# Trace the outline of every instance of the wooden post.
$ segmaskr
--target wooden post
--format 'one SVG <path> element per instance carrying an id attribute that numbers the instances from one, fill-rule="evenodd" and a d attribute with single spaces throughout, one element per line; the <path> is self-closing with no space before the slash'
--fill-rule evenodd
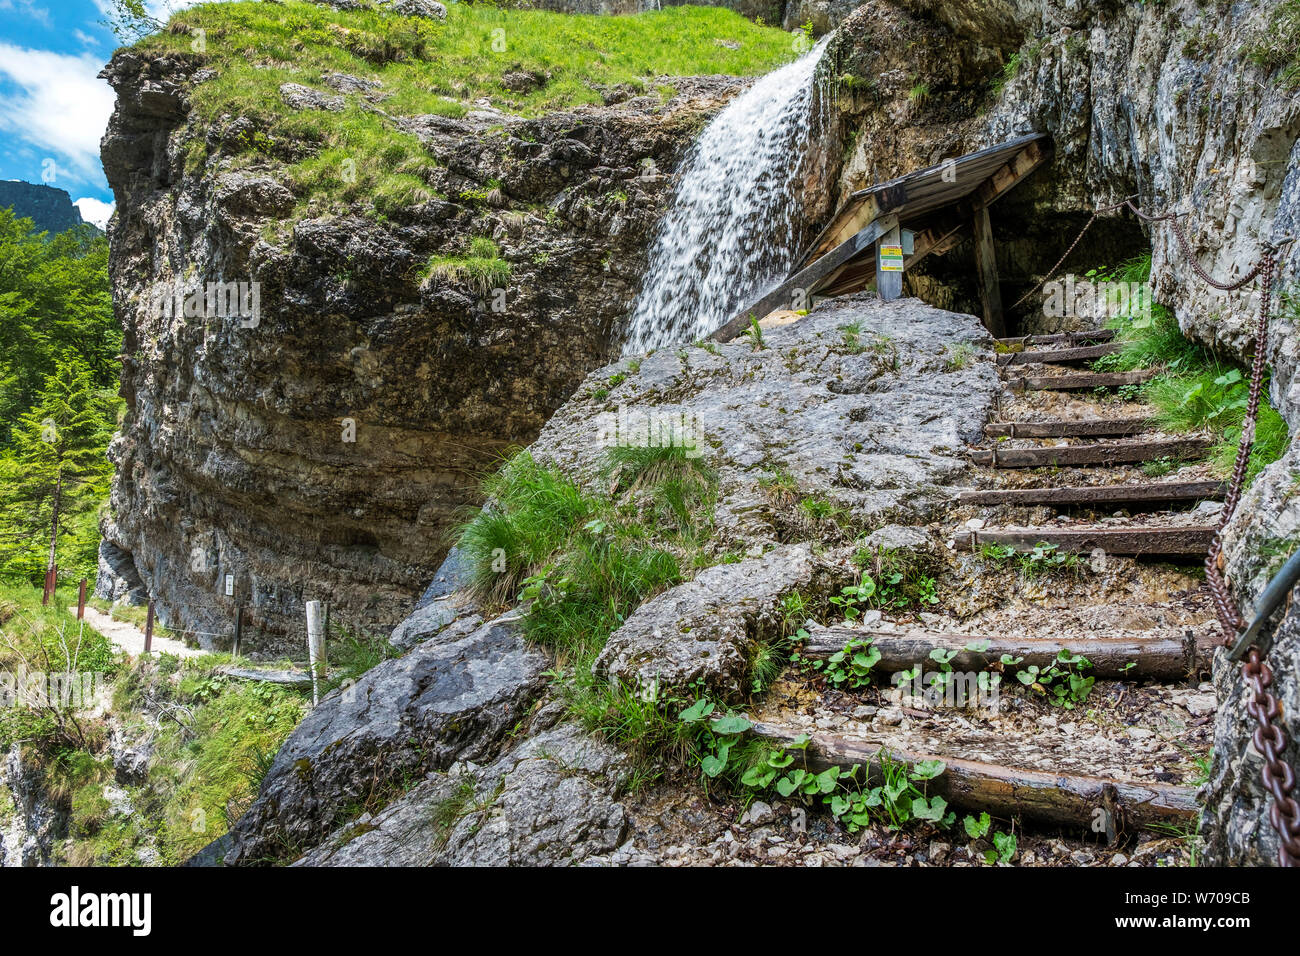
<path id="1" fill-rule="evenodd" d="M 50 583 L 51 571 L 48 567 L 44 576 L 43 584 L 42 605 L 47 606 L 50 601 Z"/>
<path id="2" fill-rule="evenodd" d="M 85 612 L 87 588 L 87 578 L 82 578 L 79 583 L 77 620 L 83 620 Z"/>
<path id="3" fill-rule="evenodd" d="M 996 257 L 990 218 L 987 205 L 978 205 L 974 211 L 974 229 L 976 269 L 985 326 L 994 337 L 1002 337 L 1006 335 L 996 262 Z"/>
<path id="4" fill-rule="evenodd" d="M 239 606 L 236 610 L 234 642 L 232 648 L 232 656 L 238 656 L 242 637 L 243 621 L 243 607 Z"/>
<path id="5" fill-rule="evenodd" d="M 151 597 L 148 601 L 145 634 L 144 654 L 147 654 L 151 652 L 152 639 L 155 615 L 155 611 L 153 599 Z"/>
<path id="6" fill-rule="evenodd" d="M 325 642 L 324 619 L 321 602 L 317 600 L 306 601 L 309 662 L 312 682 L 313 704 L 319 704 L 318 678 L 320 673 L 324 671 L 326 665 L 325 656 Z"/>
<path id="7" fill-rule="evenodd" d="M 901 233 L 899 225 L 895 225 L 879 238 L 876 245 L 876 285 L 879 298 L 887 302 L 900 298 L 902 293 L 903 262 Z"/>

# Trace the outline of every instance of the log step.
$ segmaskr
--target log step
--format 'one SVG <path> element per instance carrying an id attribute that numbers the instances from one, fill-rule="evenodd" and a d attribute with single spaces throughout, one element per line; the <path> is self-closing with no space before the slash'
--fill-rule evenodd
<path id="1" fill-rule="evenodd" d="M 1059 506 L 1104 505 L 1159 505 L 1175 502 L 1223 499 L 1226 493 L 1226 484 L 1218 481 L 1191 481 L 1147 484 L 983 490 L 962 492 L 957 495 L 957 503 L 967 505 Z"/>
<path id="2" fill-rule="evenodd" d="M 1024 659 L 1017 667 L 1048 666 L 1062 649 L 1084 656 L 1094 665 L 1086 674 L 1102 678 L 1150 679 L 1173 682 L 1183 680 L 1196 670 L 1198 646 L 1190 631 L 1183 638 L 1130 635 L 1123 637 L 1077 640 L 1064 643 L 1058 638 L 1016 637 L 956 634 L 919 630 L 902 633 L 835 627 L 817 629 L 805 640 L 801 652 L 803 657 L 822 659 L 839 652 L 851 641 L 866 641 L 882 655 L 872 670 L 891 673 L 922 665 L 922 670 L 935 669 L 929 653 L 937 649 L 958 652 L 949 662 L 954 671 L 982 671 L 999 662 L 1003 654 Z M 1213 650 L 1214 638 L 1207 634 L 1204 648 L 1206 662 Z"/>
<path id="3" fill-rule="evenodd" d="M 1073 344 L 1092 342 L 1107 342 L 1113 340 L 1116 334 L 1114 329 L 1102 329 L 1091 331 L 1081 331 L 1062 333 L 1000 338 L 995 340 L 998 345 L 1006 346 Z"/>
<path id="4" fill-rule="evenodd" d="M 1059 391 L 1090 390 L 1101 387 L 1119 387 L 1144 383 L 1158 376 L 1161 371 L 1154 369 L 1145 369 L 1128 372 L 1085 372 L 1048 376 L 1032 376 L 1008 377 L 1008 383 L 1017 388 L 1035 390 L 1054 390 Z"/>
<path id="5" fill-rule="evenodd" d="M 1215 529 L 1206 525 L 1170 528 L 1107 528 L 1083 527 L 1075 529 L 1033 528 L 962 533 L 956 537 L 955 544 L 958 550 L 976 551 L 986 545 L 1001 545 L 1027 551 L 1041 543 L 1055 545 L 1061 551 L 1085 555 L 1099 548 L 1110 555 L 1150 556 L 1204 556 L 1208 551 Z"/>
<path id="6" fill-rule="evenodd" d="M 1055 364 L 1071 364 L 1079 362 L 1092 361 L 1118 352 L 1122 349 L 1122 344 L 1113 342 L 1095 345 L 1043 351 L 1022 351 L 997 354 L 996 361 L 999 366 L 1048 363 Z"/>
<path id="7" fill-rule="evenodd" d="M 1157 783 L 1134 783 L 1087 775 L 1016 768 L 951 757 L 885 748 L 882 753 L 892 762 L 913 765 L 930 760 L 943 760 L 944 771 L 926 783 L 927 796 L 942 796 L 952 807 L 1007 819 L 1018 818 L 1049 826 L 1091 829 L 1098 808 L 1108 809 L 1115 815 L 1118 831 L 1155 827 L 1163 828 L 1193 826 L 1198 812 L 1194 787 Z M 881 764 L 882 745 L 821 733 L 812 735 L 805 750 L 791 750 L 797 764 L 816 773 L 834 766 L 847 770 L 856 764 L 870 786 L 880 785 L 883 778 Z M 799 737 L 791 730 L 777 725 L 758 723 L 752 732 L 777 747 L 789 745 Z"/>
<path id="8" fill-rule="evenodd" d="M 1121 443 L 1101 443 L 1014 449 L 972 450 L 969 457 L 973 464 L 1005 468 L 1088 465 L 1109 465 L 1144 462 L 1166 458 L 1178 460 L 1199 457 L 1210 448 L 1210 441 L 1204 437 Z"/>
<path id="9" fill-rule="evenodd" d="M 1155 427 L 1157 423 L 1151 418 L 1124 418 L 1103 420 L 1060 420 L 1036 422 L 993 422 L 986 425 L 984 431 L 988 437 L 1034 438 L 1123 436 L 1142 432 Z"/>

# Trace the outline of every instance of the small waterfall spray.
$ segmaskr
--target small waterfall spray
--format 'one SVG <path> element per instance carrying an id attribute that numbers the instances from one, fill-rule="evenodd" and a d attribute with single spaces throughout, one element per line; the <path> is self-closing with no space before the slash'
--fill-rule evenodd
<path id="1" fill-rule="evenodd" d="M 625 352 L 632 353 L 697 339 L 719 328 L 749 301 L 785 278 L 792 266 L 801 225 L 801 208 L 798 185 L 809 139 L 826 121 L 814 111 L 816 70 L 828 42 L 827 36 L 799 59 L 763 77 L 724 108 L 703 131 L 683 163 L 673 201 L 656 237 L 643 287 L 633 307 Z"/>

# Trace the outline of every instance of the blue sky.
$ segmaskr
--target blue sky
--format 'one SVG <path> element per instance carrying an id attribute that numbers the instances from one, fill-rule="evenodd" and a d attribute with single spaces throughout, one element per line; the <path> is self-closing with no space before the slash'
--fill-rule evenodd
<path id="1" fill-rule="evenodd" d="M 0 0 L 0 179 L 15 179 L 48 184 L 68 191 L 81 210 L 84 219 L 104 224 L 113 200 L 99 160 L 98 144 L 113 108 L 113 93 L 105 82 L 95 77 L 119 43 L 104 22 L 109 0 Z M 186 0 L 155 0 L 149 5 L 165 17 L 167 10 L 190 5 Z"/>

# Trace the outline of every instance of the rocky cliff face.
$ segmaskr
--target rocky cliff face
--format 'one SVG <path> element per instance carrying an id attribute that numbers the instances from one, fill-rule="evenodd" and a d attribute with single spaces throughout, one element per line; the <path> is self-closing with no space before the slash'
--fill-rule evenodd
<path id="1" fill-rule="evenodd" d="M 432 186 L 442 195 L 384 218 L 363 213 L 321 216 L 302 209 L 273 160 L 237 163 L 251 124 L 237 115 L 206 125 L 189 108 L 193 89 L 211 78 L 188 60 L 123 52 L 105 70 L 120 99 L 102 147 L 105 167 L 122 212 L 111 238 L 115 304 L 126 330 L 123 385 L 128 417 L 110 452 L 117 466 L 104 566 L 120 565 L 126 551 L 171 628 L 196 634 L 205 646 L 228 646 L 236 601 L 248 608 L 255 648 L 299 650 L 300 640 L 277 637 L 301 626 L 302 602 L 315 596 L 331 601 L 336 619 L 367 627 L 389 627 L 401 618 L 439 565 L 451 527 L 504 447 L 529 441 L 585 374 L 611 356 L 677 161 L 701 123 L 741 86 L 735 79 L 681 81 L 672 100 L 624 93 L 618 104 L 525 120 L 479 109 L 458 120 L 426 115 L 394 120 L 418 137 L 437 164 Z M 210 282 L 257 284 L 257 314 L 203 315 L 204 304 L 175 308 L 174 289 L 207 289 Z M 432 255 L 463 256 L 474 238 L 491 239 L 504 263 L 490 282 L 453 271 L 423 275 Z M 285 102 L 307 114 L 345 96 L 379 96 L 359 78 L 333 75 L 334 90 L 284 89 Z M 199 141 L 211 155 L 201 172 L 186 173 L 185 155 Z M 234 597 L 225 596 L 226 576 L 234 577 Z M 129 574 L 112 587 L 131 591 Z"/>

